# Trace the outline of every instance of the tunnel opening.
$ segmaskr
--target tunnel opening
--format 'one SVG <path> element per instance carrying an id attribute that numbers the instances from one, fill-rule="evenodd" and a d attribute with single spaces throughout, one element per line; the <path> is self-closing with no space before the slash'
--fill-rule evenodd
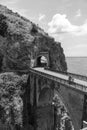
<path id="1" fill-rule="evenodd" d="M 37 59 L 37 65 L 35 66 L 40 67 L 46 67 L 48 64 L 47 58 L 44 56 L 39 56 Z"/>

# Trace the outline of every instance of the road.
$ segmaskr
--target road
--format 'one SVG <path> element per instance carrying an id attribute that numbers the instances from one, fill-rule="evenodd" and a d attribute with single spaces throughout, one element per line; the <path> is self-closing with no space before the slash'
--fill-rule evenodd
<path id="1" fill-rule="evenodd" d="M 69 77 L 69 76 L 63 74 L 57 73 L 59 72 L 55 72 L 48 70 L 47 70 L 41 67 L 36 67 L 38 68 L 32 68 L 35 70 L 39 72 L 43 72 L 42 73 L 50 75 L 56 77 L 63 79 L 68 81 Z M 79 84 L 83 86 L 87 87 L 87 82 L 85 81 L 74 78 L 74 83 Z"/>

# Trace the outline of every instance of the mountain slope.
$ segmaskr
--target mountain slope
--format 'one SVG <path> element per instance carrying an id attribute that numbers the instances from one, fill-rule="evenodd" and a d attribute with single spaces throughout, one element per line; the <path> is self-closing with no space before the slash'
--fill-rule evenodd
<path id="1" fill-rule="evenodd" d="M 65 57 L 63 52 L 63 48 L 61 47 L 61 43 L 59 43 L 55 42 L 53 38 L 48 36 L 48 34 L 44 32 L 41 28 L 36 25 L 29 20 L 21 16 L 17 13 L 15 13 L 8 9 L 7 7 L 0 5 L 0 51 L 0 58 L 1 66 L 0 70 L 3 71 L 13 70 L 17 71 L 18 70 L 28 70 L 30 66 L 30 61 L 31 57 L 34 57 L 35 59 L 35 46 L 37 49 L 37 53 L 41 51 L 49 51 L 50 57 L 50 67 L 54 69 L 65 71 L 67 70 L 67 66 L 65 61 Z"/>

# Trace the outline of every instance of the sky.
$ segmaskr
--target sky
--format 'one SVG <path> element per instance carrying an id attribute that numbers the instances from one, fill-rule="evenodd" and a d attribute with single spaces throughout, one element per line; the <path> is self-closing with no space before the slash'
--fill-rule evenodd
<path id="1" fill-rule="evenodd" d="M 45 32 L 46 32 L 51 36 L 55 38 L 55 41 L 61 42 L 61 46 L 63 47 L 65 56 L 87 56 L 87 0 L 0 0 L 0 4 L 2 4 L 6 6 L 10 9 L 11 9 L 15 12 L 17 12 L 21 15 L 27 18 L 33 22 L 37 24 L 42 28 L 43 28 Z"/>

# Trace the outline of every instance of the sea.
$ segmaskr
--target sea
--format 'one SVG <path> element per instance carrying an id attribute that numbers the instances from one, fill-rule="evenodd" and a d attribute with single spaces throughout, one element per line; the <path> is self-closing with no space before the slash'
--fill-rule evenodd
<path id="1" fill-rule="evenodd" d="M 67 71 L 73 73 L 82 75 L 87 76 L 87 57 L 66 57 L 67 67 L 68 67 Z"/>

